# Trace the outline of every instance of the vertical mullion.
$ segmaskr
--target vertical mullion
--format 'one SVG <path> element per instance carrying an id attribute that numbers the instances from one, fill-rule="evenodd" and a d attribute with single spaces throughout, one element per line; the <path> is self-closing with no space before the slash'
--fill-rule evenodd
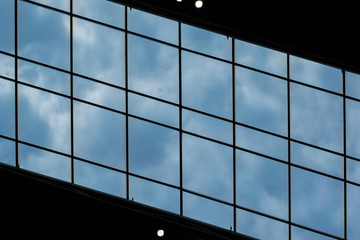
<path id="1" fill-rule="evenodd" d="M 126 5 L 125 10 L 125 91 L 126 89 L 125 98 L 125 102 L 126 122 L 126 151 L 126 197 L 129 201 L 130 197 L 130 188 L 129 179 L 130 181 L 129 174 L 129 121 L 128 100 L 129 102 L 128 94 L 129 96 L 128 87 L 128 8 Z"/>
<path id="2" fill-rule="evenodd" d="M 236 88 L 235 81 L 235 40 L 236 39 L 232 38 L 232 87 L 232 102 L 233 126 L 233 177 L 233 219 L 234 223 L 233 224 L 233 228 L 235 232 L 237 231 L 236 224 L 237 226 L 236 209 L 236 201 L 237 203 L 236 194 L 236 123 L 236 98 L 235 100 L 236 95 L 235 86 Z"/>
<path id="3" fill-rule="evenodd" d="M 182 48 L 181 33 L 181 24 L 182 23 L 178 22 L 178 41 L 179 67 L 179 100 L 179 150 L 179 154 L 180 167 L 179 165 L 180 173 L 180 214 L 182 217 L 183 213 L 183 169 L 182 140 L 182 133 L 183 135 L 182 128 L 182 53 L 181 46 Z"/>
<path id="4" fill-rule="evenodd" d="M 14 28 L 15 26 L 14 33 L 15 37 L 14 40 L 15 46 L 14 44 L 15 58 L 15 137 L 16 141 L 15 145 L 16 167 L 19 168 L 19 154 L 18 148 L 19 150 L 18 135 L 18 0 L 13 1 L 15 5 L 14 9 L 15 13 L 15 21 Z"/>
<path id="5" fill-rule="evenodd" d="M 344 177 L 343 175 L 344 179 L 344 239 L 347 239 L 347 181 L 346 183 L 347 177 L 347 162 L 346 157 L 347 153 L 346 144 L 346 97 L 345 99 L 346 91 L 346 83 L 345 72 L 346 71 L 342 70 L 342 74 L 343 80 L 342 78 L 343 84 L 343 124 L 343 143 L 344 163 L 343 165 L 344 169 Z"/>
<path id="6" fill-rule="evenodd" d="M 291 230 L 291 224 L 292 222 L 291 217 L 292 219 L 291 212 L 291 143 L 290 138 L 291 140 L 291 135 L 290 116 L 291 118 L 290 111 L 290 62 L 290 57 L 288 53 L 287 55 L 287 113 L 288 141 L 287 139 L 288 145 L 288 219 L 289 223 L 288 227 L 289 240 L 291 240 L 291 235 L 292 237 Z"/>
<path id="7" fill-rule="evenodd" d="M 73 0 L 70 0 L 70 73 L 71 71 L 70 80 L 70 94 L 71 100 L 70 98 L 71 110 L 70 116 L 71 126 L 71 183 L 74 183 L 74 133 L 74 103 L 73 96 L 74 98 L 73 85 L 73 35 Z"/>

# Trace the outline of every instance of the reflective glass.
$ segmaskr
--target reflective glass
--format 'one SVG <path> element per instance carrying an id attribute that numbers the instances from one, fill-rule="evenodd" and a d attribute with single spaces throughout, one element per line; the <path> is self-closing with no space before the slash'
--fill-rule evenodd
<path id="1" fill-rule="evenodd" d="M 76 160 L 74 163 L 74 179 L 75 183 L 86 187 L 104 192 L 114 195 L 122 197 L 126 197 L 126 175 L 122 173 L 108 169 L 84 162 Z"/>
<path id="2" fill-rule="evenodd" d="M 179 99 L 179 51 L 175 48 L 149 40 L 131 35 L 128 35 L 128 48 L 129 88 L 136 91 L 159 98 L 177 103 Z"/>
<path id="3" fill-rule="evenodd" d="M 343 100 L 341 97 L 307 87 L 295 84 L 291 84 L 291 131 L 291 138 L 306 142 L 315 145 L 342 153 L 343 149 Z"/>
<path id="4" fill-rule="evenodd" d="M 71 148 L 70 117 L 70 100 L 66 98 L 29 87 L 20 85 L 18 87 L 19 104 L 18 109 L 19 139 L 37 145 L 47 148 L 66 153 L 70 153 Z"/>
<path id="5" fill-rule="evenodd" d="M 182 139 L 183 173 L 183 187 L 193 191 L 226 201 L 231 202 L 233 193 L 233 152 L 232 148 L 199 138 L 184 134 Z"/>
<path id="6" fill-rule="evenodd" d="M 285 219 L 288 217 L 288 166 L 284 164 L 249 153 L 242 151 L 236 151 L 236 180 L 237 204 L 241 206 L 265 213 L 274 216 Z"/>
<path id="7" fill-rule="evenodd" d="M 46 5 L 56 8 L 66 11 L 69 11 L 70 9 L 70 0 L 32 0 L 33 2 L 37 2 Z"/>
<path id="8" fill-rule="evenodd" d="M 360 197 L 360 188 L 351 184 L 347 184 L 347 230 L 348 234 L 347 235 L 347 239 L 351 240 L 355 240 L 359 238 L 360 234 L 359 221 L 360 223 L 360 203 L 359 205 Z"/>
<path id="9" fill-rule="evenodd" d="M 182 79 L 183 83 L 182 86 L 183 89 L 182 94 L 183 105 L 192 108 L 230 119 L 232 119 L 232 69 L 231 65 L 220 61 L 183 51 L 182 60 Z"/>
<path id="10" fill-rule="evenodd" d="M 121 86 L 125 86 L 125 44 L 124 33 L 121 31 L 80 19 L 74 17 L 74 46 L 73 50 L 74 60 L 74 72 L 93 78 L 106 82 Z"/>
<path id="11" fill-rule="evenodd" d="M 131 31 L 154 38 L 174 44 L 178 44 L 178 23 L 175 21 L 158 16 L 134 9 L 128 10 L 128 30 Z"/>
<path id="12" fill-rule="evenodd" d="M 112 25 L 122 28 L 124 28 L 125 18 L 125 7 L 119 4 L 110 1 L 104 0 L 73 0 L 73 10 L 75 14 L 83 16 L 88 18 L 106 23 Z"/>
<path id="13" fill-rule="evenodd" d="M 214 201 L 201 197 L 191 194 L 185 192 L 183 196 L 183 206 L 184 216 L 188 217 L 214 225 L 222 227 L 228 229 L 233 228 L 233 207 Z"/>
<path id="14" fill-rule="evenodd" d="M 359 142 L 360 136 L 359 120 L 360 112 L 360 104 L 359 102 L 347 99 L 346 102 L 346 147 L 347 155 L 352 156 L 358 158 L 360 158 L 360 140 Z"/>
<path id="15" fill-rule="evenodd" d="M 292 202 L 291 206 L 292 214 L 292 220 L 296 223 L 341 237 L 343 236 L 344 228 L 344 183 L 334 179 L 293 167 L 291 170 L 291 198 Z"/>
<path id="16" fill-rule="evenodd" d="M 15 0 L 4 0 L 0 1 L 0 30 L 1 34 L 0 41 L 0 50 L 13 53 L 15 48 L 14 46 L 15 32 L 14 34 L 15 24 L 15 16 L 14 18 L 15 13 L 14 8 L 15 4 Z M 0 66 L 2 66 L 1 62 Z"/>
<path id="17" fill-rule="evenodd" d="M 70 17 L 67 15 L 22 1 L 18 1 L 19 20 L 18 21 L 18 39 L 19 55 L 37 61 L 63 69 L 69 70 L 70 66 Z"/>
<path id="18" fill-rule="evenodd" d="M 16 153 L 15 146 L 15 142 L 2 138 L 0 138 L 0 162 L 3 163 L 10 165 L 15 166 L 15 151 Z"/>
<path id="19" fill-rule="evenodd" d="M 283 135 L 287 135 L 287 85 L 286 81 L 260 73 L 243 68 L 236 67 L 236 121 L 262 129 Z"/>
<path id="20" fill-rule="evenodd" d="M 3 54 L 0 53 L 0 76 L 6 77 L 10 78 L 15 79 L 15 60 L 14 58 L 7 55 Z"/>
<path id="21" fill-rule="evenodd" d="M 294 240 L 302 240 L 306 239 L 317 240 L 334 240 L 334 238 L 331 238 L 314 232 L 308 231 L 304 229 L 295 227 L 292 227 L 291 230 L 291 239 Z"/>
<path id="22" fill-rule="evenodd" d="M 287 76 L 287 56 L 285 53 L 277 51 L 247 42 L 239 40 L 235 40 L 235 61 L 240 64 L 254 68 L 285 77 Z"/>
<path id="23" fill-rule="evenodd" d="M 295 80 L 319 87 L 329 90 L 337 92 L 342 93 L 342 73 L 340 69 L 335 68 L 322 64 L 294 56 L 290 56 L 290 78 Z"/>
<path id="24" fill-rule="evenodd" d="M 143 176 L 171 184 L 175 185 L 179 185 L 180 172 L 179 167 L 180 166 L 179 159 L 179 132 L 171 129 L 154 124 L 132 118 L 129 118 L 129 168 L 131 172 Z"/>
<path id="25" fill-rule="evenodd" d="M 232 40 L 226 36 L 185 24 L 181 24 L 181 29 L 182 47 L 193 50 L 210 55 L 221 58 L 231 61 L 232 57 Z"/>
<path id="26" fill-rule="evenodd" d="M 360 184 L 360 162 L 355 160 L 349 159 L 348 157 L 347 162 L 347 180 Z"/>
<path id="27" fill-rule="evenodd" d="M 14 138 L 15 136 L 15 85 L 13 82 L 6 80 L 0 78 L 0 135 L 3 135 Z"/>
<path id="28" fill-rule="evenodd" d="M 82 158 L 119 169 L 125 169 L 125 152 L 126 148 L 125 143 L 125 117 L 124 115 L 113 112 L 97 107 L 95 107 L 85 103 L 75 102 L 74 105 L 74 151 L 76 156 Z"/>
<path id="29" fill-rule="evenodd" d="M 360 75 L 353 73 L 349 72 L 345 72 L 346 86 L 346 95 L 349 96 L 360 99 Z"/>
<path id="30" fill-rule="evenodd" d="M 32 171 L 45 175 L 56 178 L 66 181 L 71 181 L 71 159 L 67 157 L 50 152 L 46 151 L 36 148 L 21 144 L 19 146 L 19 162 L 20 168 L 26 169 Z"/>

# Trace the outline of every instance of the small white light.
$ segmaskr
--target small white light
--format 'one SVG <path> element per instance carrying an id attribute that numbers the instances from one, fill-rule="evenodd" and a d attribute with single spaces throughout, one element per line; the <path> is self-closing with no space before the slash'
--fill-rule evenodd
<path id="1" fill-rule="evenodd" d="M 177 0 L 177 2 L 182 2 L 182 0 Z"/>
<path id="2" fill-rule="evenodd" d="M 197 0 L 195 3 L 196 8 L 201 8 L 203 5 L 203 1 L 201 0 Z"/>
<path id="3" fill-rule="evenodd" d="M 164 235 L 164 230 L 161 230 L 161 229 L 157 231 L 157 236 L 159 237 L 163 237 Z"/>

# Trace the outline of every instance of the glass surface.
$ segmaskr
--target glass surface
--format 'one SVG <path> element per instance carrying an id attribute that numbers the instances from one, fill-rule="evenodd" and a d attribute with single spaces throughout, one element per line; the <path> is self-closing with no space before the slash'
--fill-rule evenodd
<path id="1" fill-rule="evenodd" d="M 136 91 L 159 98 L 177 103 L 179 99 L 179 53 L 178 49 L 146 39 L 129 34 L 128 37 L 128 48 L 129 88 Z"/>
<path id="2" fill-rule="evenodd" d="M 360 162 L 358 161 L 347 158 L 346 160 L 347 162 L 347 180 L 360 184 Z"/>
<path id="3" fill-rule="evenodd" d="M 175 106 L 142 96 L 129 93 L 129 113 L 133 115 L 145 118 L 154 121 L 171 126 L 175 127 L 179 127 L 179 109 Z"/>
<path id="4" fill-rule="evenodd" d="M 15 151 L 16 153 L 15 146 L 15 142 L 2 138 L 0 138 L 0 162 L 3 163 L 10 165 L 15 166 L 16 162 L 15 157 Z"/>
<path id="5" fill-rule="evenodd" d="M 359 142 L 360 136 L 359 120 L 360 112 L 360 103 L 352 100 L 346 99 L 346 151 L 347 155 L 358 158 L 360 158 L 360 140 Z"/>
<path id="6" fill-rule="evenodd" d="M 311 169 L 332 175 L 343 179 L 344 169 L 344 159 L 342 156 L 334 154 L 314 148 L 304 145 L 292 142 L 291 145 L 291 162 Z"/>
<path id="7" fill-rule="evenodd" d="M 6 80 L 0 78 L 0 135 L 3 135 L 14 138 L 15 136 L 15 85 L 13 82 Z"/>
<path id="8" fill-rule="evenodd" d="M 46 151 L 36 148 L 21 144 L 19 144 L 19 162 L 20 168 L 26 169 L 35 172 L 52 177 L 60 179 L 66 181 L 71 181 L 71 159 L 67 157 L 50 152 Z"/>
<path id="9" fill-rule="evenodd" d="M 141 11 L 139 11 L 133 8 L 131 9 L 128 8 L 128 30 L 131 31 L 154 38 L 174 44 L 178 44 L 178 23 L 175 21 L 161 17 Z"/>
<path id="10" fill-rule="evenodd" d="M 291 79 L 306 83 L 315 86 L 340 93 L 342 93 L 342 85 L 343 79 L 342 73 L 340 69 L 335 68 L 322 64 L 294 56 L 290 56 L 290 77 Z"/>
<path id="11" fill-rule="evenodd" d="M 302 141 L 325 148 L 342 153 L 343 149 L 343 100 L 341 97 L 300 85 L 295 84 L 291 84 L 291 131 L 291 138 Z"/>
<path id="12" fill-rule="evenodd" d="M 206 54 L 225 59 L 231 61 L 232 57 L 232 39 L 224 35 L 219 34 L 199 28 L 185 24 L 181 24 L 181 29 L 182 47 L 196 51 Z"/>
<path id="13" fill-rule="evenodd" d="M 179 190 L 172 188 L 159 184 L 134 177 L 130 177 L 130 199 L 136 202 L 149 205 L 164 210 L 179 214 L 180 210 L 180 194 Z"/>
<path id="14" fill-rule="evenodd" d="M 199 138 L 184 134 L 182 140 L 183 174 L 183 187 L 187 189 L 225 201 L 231 202 L 233 198 L 233 152 L 232 148 Z"/>
<path id="15" fill-rule="evenodd" d="M 82 158 L 119 169 L 125 169 L 125 153 L 126 149 L 125 142 L 125 115 L 120 114 L 79 102 L 74 102 L 74 152 L 76 156 Z"/>
<path id="16" fill-rule="evenodd" d="M 15 79 L 15 60 L 14 58 L 7 55 L 3 54 L 0 53 L 0 76 L 6 77 L 9 78 Z"/>
<path id="17" fill-rule="evenodd" d="M 185 192 L 183 195 L 183 206 L 184 216 L 192 218 L 201 221 L 214 225 L 228 229 L 233 228 L 233 207 L 214 201 L 201 197 L 191 194 Z"/>
<path id="18" fill-rule="evenodd" d="M 18 1 L 18 14 L 19 18 L 18 23 L 18 39 L 19 55 L 33 60 L 64 69 L 69 70 L 70 66 L 70 17 L 67 15 L 22 1 Z"/>
<path id="19" fill-rule="evenodd" d="M 287 135 L 287 85 L 286 81 L 260 73 L 243 68 L 236 67 L 236 121 L 262 129 L 283 135 Z"/>
<path id="20" fill-rule="evenodd" d="M 353 73 L 349 72 L 345 72 L 346 86 L 346 95 L 349 96 L 360 99 L 360 75 Z"/>
<path id="21" fill-rule="evenodd" d="M 110 108 L 120 111 L 125 112 L 125 91 L 112 87 L 83 78 L 78 77 L 74 77 L 73 82 L 74 93 L 74 97 L 90 102 Z"/>
<path id="22" fill-rule="evenodd" d="M 260 239 L 273 240 L 288 240 L 288 232 L 289 228 L 287 224 L 259 215 L 239 209 L 237 209 L 237 232 L 253 237 Z"/>
<path id="23" fill-rule="evenodd" d="M 73 50 L 74 64 L 74 72 L 99 80 L 121 86 L 125 86 L 125 41 L 124 32 L 94 23 L 80 19 L 74 17 L 73 21 L 74 29 L 74 46 Z"/>
<path id="24" fill-rule="evenodd" d="M 179 165 L 180 167 L 179 158 L 179 132 L 168 128 L 159 126 L 155 124 L 150 123 L 132 118 L 129 118 L 129 166 L 130 172 L 143 176 L 171 184 L 175 185 L 179 185 L 180 174 Z"/>
<path id="25" fill-rule="evenodd" d="M 304 229 L 295 227 L 292 227 L 291 230 L 291 239 L 294 240 L 303 240 L 307 239 L 316 240 L 334 240 L 334 238 L 331 238 L 314 232 L 308 231 Z"/>
<path id="26" fill-rule="evenodd" d="M 19 139 L 27 142 L 47 148 L 66 153 L 70 153 L 71 148 L 70 117 L 70 100 L 66 98 L 29 87 L 20 85 L 18 87 L 19 94 L 18 92 L 19 99 L 18 114 Z"/>
<path id="27" fill-rule="evenodd" d="M 126 197 L 126 175 L 122 173 L 101 167 L 81 161 L 75 160 L 74 165 L 74 180 L 75 184 L 81 185 L 90 188 L 104 192 L 114 195 L 122 197 Z"/>
<path id="28" fill-rule="evenodd" d="M 69 11 L 70 9 L 70 1 L 68 0 L 32 0 L 33 2 L 37 2 L 46 5 L 63 10 L 65 11 Z"/>
<path id="29" fill-rule="evenodd" d="M 360 230 L 359 226 L 360 218 L 360 207 L 359 203 L 360 195 L 360 188 L 351 184 L 347 184 L 347 234 L 347 239 L 352 240 L 357 240 L 360 235 Z"/>
<path id="30" fill-rule="evenodd" d="M 281 163 L 249 153 L 242 151 L 236 151 L 236 179 L 237 205 L 255 210 L 264 213 L 284 219 L 287 219 L 288 215 L 288 165 Z"/>
<path id="31" fill-rule="evenodd" d="M 234 143 L 233 142 L 233 124 L 229 122 L 210 117 L 202 114 L 187 110 L 183 110 L 182 115 L 182 126 L 183 130 L 194 133 L 230 144 Z"/>
<path id="32" fill-rule="evenodd" d="M 300 169 L 292 167 L 291 170 L 291 181 L 292 219 L 295 223 L 319 230 L 336 236 L 343 237 L 344 223 L 344 183 L 340 181 Z"/>
<path id="33" fill-rule="evenodd" d="M 236 146 L 243 148 L 273 157 L 286 161 L 288 160 L 288 144 L 286 139 L 273 136 L 272 135 L 255 130 L 237 125 L 236 128 Z"/>
<path id="34" fill-rule="evenodd" d="M 110 1 L 104 0 L 73 0 L 73 8 L 74 14 L 80 15 L 88 18 L 102 22 L 122 28 L 124 28 L 125 18 L 125 7 L 119 4 Z"/>
<path id="35" fill-rule="evenodd" d="M 261 70 L 274 74 L 285 77 L 287 76 L 287 56 L 285 53 L 277 51 L 247 42 L 239 40 L 235 40 L 235 62 L 240 64 Z"/>
<path id="36" fill-rule="evenodd" d="M 59 71 L 39 65 L 29 62 L 21 60 L 18 60 L 18 80 L 26 83 L 53 91 L 68 95 L 70 95 L 70 75 L 63 72 Z"/>
<path id="37" fill-rule="evenodd" d="M 183 105 L 192 108 L 226 118 L 232 119 L 232 68 L 230 64 L 222 62 L 209 58 L 183 51 L 182 54 L 182 94 Z"/>
<path id="38" fill-rule="evenodd" d="M 15 19 L 14 15 L 15 13 L 14 8 L 15 4 L 14 0 L 4 0 L 0 1 L 0 30 L 1 34 L 0 41 L 0 50 L 12 53 L 14 52 L 14 42 L 15 35 L 14 31 L 15 27 Z"/>

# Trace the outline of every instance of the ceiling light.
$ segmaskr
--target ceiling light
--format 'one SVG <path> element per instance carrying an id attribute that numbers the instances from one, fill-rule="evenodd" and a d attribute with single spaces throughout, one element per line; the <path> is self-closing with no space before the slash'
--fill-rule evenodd
<path id="1" fill-rule="evenodd" d="M 182 2 L 182 0 L 177 0 L 177 2 Z"/>
<path id="2" fill-rule="evenodd" d="M 163 237 L 164 235 L 164 230 L 161 230 L 161 229 L 157 231 L 157 236 L 159 237 Z"/>
<path id="3" fill-rule="evenodd" d="M 195 3 L 196 8 L 201 8 L 203 5 L 203 1 L 201 0 L 197 0 Z"/>

